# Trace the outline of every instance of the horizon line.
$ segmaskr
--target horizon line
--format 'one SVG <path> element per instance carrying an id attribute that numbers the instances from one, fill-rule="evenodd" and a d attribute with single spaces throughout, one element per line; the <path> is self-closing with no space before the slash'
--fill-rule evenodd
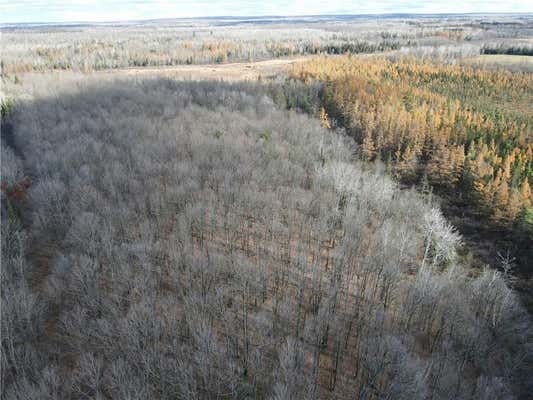
<path id="1" fill-rule="evenodd" d="M 20 22 L 0 22 L 0 27 L 23 25 L 39 25 L 43 26 L 64 25 L 89 25 L 96 24 L 107 25 L 121 23 L 135 23 L 184 20 L 207 20 L 230 19 L 255 19 L 278 18 L 311 18 L 344 17 L 385 17 L 390 16 L 407 17 L 411 16 L 416 17 L 424 16 L 429 17 L 460 16 L 509 16 L 513 15 L 518 16 L 533 16 L 533 12 L 462 12 L 452 13 L 448 12 L 436 13 L 404 12 L 400 13 L 390 12 L 392 13 L 373 13 L 351 14 L 315 14 L 259 15 L 245 15 L 241 16 L 235 15 L 204 16 L 186 17 L 151 18 L 143 19 L 120 19 L 107 21 L 89 20 L 67 21 L 42 21 Z"/>

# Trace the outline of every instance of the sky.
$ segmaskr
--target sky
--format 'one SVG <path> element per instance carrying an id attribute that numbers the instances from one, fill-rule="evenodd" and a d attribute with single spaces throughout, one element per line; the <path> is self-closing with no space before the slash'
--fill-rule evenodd
<path id="1" fill-rule="evenodd" d="M 47 22 L 100 22 L 168 18 L 182 18 L 212 16 L 308 15 L 335 14 L 373 14 L 396 13 L 533 13 L 533 0 L 363 0 L 297 0 L 293 1 L 273 0 L 254 1 L 250 0 L 231 0 L 227 1 L 207 0 L 188 0 L 180 1 L 158 0 L 48 0 L 0 0 L 0 23 Z"/>

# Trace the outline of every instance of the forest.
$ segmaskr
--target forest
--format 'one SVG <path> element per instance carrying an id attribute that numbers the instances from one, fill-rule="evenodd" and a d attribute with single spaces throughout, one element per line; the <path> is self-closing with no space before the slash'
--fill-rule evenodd
<path id="1" fill-rule="evenodd" d="M 5 400 L 167 399 L 172 400 L 311 400 L 334 399 L 391 400 L 518 400 L 531 398 L 533 387 L 532 258 L 533 244 L 533 74 L 518 63 L 483 66 L 476 57 L 527 57 L 533 32 L 531 15 L 450 16 L 444 17 L 333 17 L 168 20 L 109 24 L 21 25 L 1 26 L 1 220 L 0 399 Z M 214 67 L 239 63 L 232 75 L 258 67 L 253 61 L 302 56 L 252 80 L 232 80 Z M 180 64 L 222 74 L 203 80 L 172 73 Z M 482 235 L 492 250 L 483 255 L 476 240 Z"/>
<path id="2" fill-rule="evenodd" d="M 162 399 L 235 398 L 296 399 L 332 398 L 399 399 L 522 398 L 531 388 L 527 369 L 531 362 L 530 317 L 509 285 L 511 276 L 488 268 L 473 274 L 457 252 L 462 240 L 428 196 L 401 189 L 380 168 L 354 160 L 354 140 L 340 130 L 335 133 L 322 127 L 320 121 L 284 107 L 298 87 L 277 90 L 277 96 L 263 85 L 151 80 L 101 82 L 95 80 L 15 103 L 4 119 L 2 151 L 3 192 L 2 221 L 2 398 L 10 399 L 158 398 Z"/>
<path id="3" fill-rule="evenodd" d="M 13 25 L 0 25 L 2 36 L 2 75 L 22 74 L 29 71 L 74 70 L 87 73 L 98 70 L 153 66 L 170 66 L 186 64 L 220 64 L 229 62 L 261 60 L 274 58 L 324 54 L 388 53 L 392 51 L 413 52 L 419 57 L 441 58 L 449 62 L 457 58 L 495 52 L 503 54 L 531 54 L 533 47 L 530 38 L 533 31 L 533 18 L 527 15 L 498 15 L 475 18 L 458 15 L 445 18 L 430 16 L 406 19 L 395 16 L 384 16 L 380 19 L 356 16 L 340 18 L 322 16 L 294 19 L 281 18 L 271 21 L 260 19 L 191 19 L 115 24 L 70 24 L 53 26 Z"/>
<path id="4" fill-rule="evenodd" d="M 320 102 L 323 107 L 321 116 L 326 125 L 337 124 L 345 128 L 348 134 L 360 144 L 360 156 L 367 160 L 381 159 L 389 165 L 392 173 L 405 182 L 435 188 L 436 192 L 469 209 L 476 215 L 488 217 L 487 224 L 498 230 L 504 229 L 512 233 L 515 239 L 527 244 L 533 242 L 533 196 L 531 188 L 533 181 L 533 76 L 529 73 L 487 70 L 406 58 L 395 60 L 380 58 L 363 59 L 352 57 L 338 58 L 321 58 L 293 68 L 292 76 L 305 82 L 319 81 L 324 84 Z M 533 255 L 530 248 L 523 257 L 530 260 Z"/>

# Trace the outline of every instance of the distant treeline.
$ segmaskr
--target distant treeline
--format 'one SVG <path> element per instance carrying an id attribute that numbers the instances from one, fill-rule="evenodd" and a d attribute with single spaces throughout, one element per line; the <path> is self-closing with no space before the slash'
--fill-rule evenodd
<path id="1" fill-rule="evenodd" d="M 402 44 L 397 41 L 386 40 L 376 43 L 358 41 L 354 42 L 348 42 L 340 44 L 334 44 L 321 46 L 317 48 L 311 48 L 309 53 L 312 54 L 320 53 L 331 54 L 346 54 L 369 53 L 379 52 L 391 50 L 397 50 L 401 48 Z"/>
<path id="2" fill-rule="evenodd" d="M 2 75 L 9 75 L 31 71 L 72 70 L 87 72 L 95 70 L 135 67 L 147 67 L 235 62 L 246 62 L 283 57 L 323 54 L 331 55 L 388 52 L 393 51 L 429 58 L 445 59 L 451 61 L 466 56 L 478 55 L 483 45 L 488 55 L 490 51 L 502 52 L 504 47 L 517 54 L 531 54 L 531 48 L 519 40 L 530 35 L 532 22 L 520 20 L 520 25 L 508 23 L 498 25 L 482 26 L 478 22 L 450 19 L 433 20 L 414 19 L 407 22 L 403 20 L 366 20 L 346 22 L 326 22 L 319 24 L 270 24 L 241 24 L 238 29 L 226 26 L 184 25 L 173 23 L 162 23 L 150 25 L 106 26 L 79 26 L 75 28 L 46 27 L 24 30 L 3 30 L 2 35 Z M 500 43 L 506 44 L 500 50 Z"/>
<path id="3" fill-rule="evenodd" d="M 494 55 L 498 54 L 509 55 L 516 55 L 533 56 L 533 46 L 512 46 L 500 45 L 498 46 L 483 46 L 481 49 L 481 54 Z"/>
<path id="4" fill-rule="evenodd" d="M 219 40 L 210 38 L 203 40 L 172 41 L 155 39 L 152 43 L 119 44 L 115 47 L 112 42 L 94 41 L 75 43 L 60 47 L 53 44 L 37 47 L 20 57 L 15 58 L 5 57 L 1 62 L 2 70 L 4 74 L 34 71 L 61 70 L 73 70 L 88 71 L 119 68 L 165 66 L 235 62 L 296 56 L 324 54 L 348 54 L 373 53 L 400 49 L 403 46 L 409 46 L 411 42 L 385 39 L 375 40 L 354 40 L 349 38 L 320 40 L 294 39 L 286 40 L 268 40 L 264 41 L 235 39 Z"/>

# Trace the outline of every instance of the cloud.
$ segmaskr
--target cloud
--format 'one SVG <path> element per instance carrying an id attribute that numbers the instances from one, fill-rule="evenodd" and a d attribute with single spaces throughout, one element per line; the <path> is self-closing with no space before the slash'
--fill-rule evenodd
<path id="1" fill-rule="evenodd" d="M 263 1 L 241 0 L 226 1 L 206 0 L 185 0 L 179 1 L 157 0 L 150 1 L 134 0 L 72 0 L 68 1 L 60 0 L 43 1 L 37 0 L 0 0 L 0 23 L 37 22 L 111 21 L 116 21 L 137 19 L 178 18 L 213 16 L 304 15 L 332 14 L 417 13 L 461 13 L 518 12 L 533 13 L 533 3 L 529 0 L 510 0 L 505 2 L 492 0 L 450 0 L 446 1 L 426 0 L 328 0 L 299 0 L 289 1 L 279 0 Z"/>

